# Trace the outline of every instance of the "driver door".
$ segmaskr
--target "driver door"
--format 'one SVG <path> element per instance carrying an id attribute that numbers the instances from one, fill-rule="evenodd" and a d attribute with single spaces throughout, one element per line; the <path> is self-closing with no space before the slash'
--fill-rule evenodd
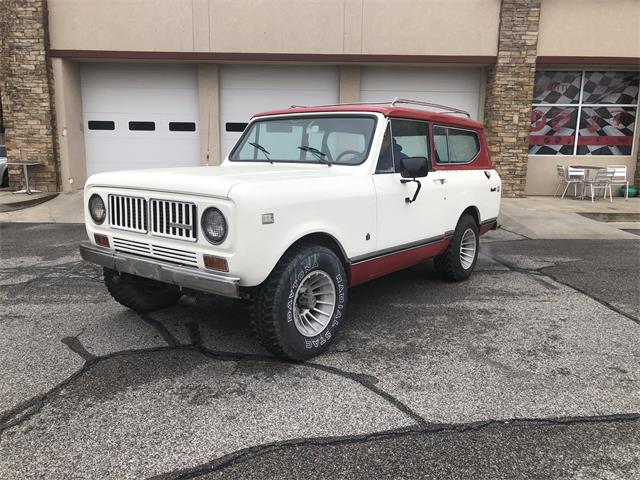
<path id="1" fill-rule="evenodd" d="M 415 202 L 407 203 L 405 199 L 413 197 L 417 187 L 415 182 L 401 183 L 400 162 L 403 157 L 424 157 L 430 160 L 429 135 L 428 123 L 424 121 L 396 119 L 390 119 L 382 145 L 374 179 L 377 207 L 377 251 L 401 250 L 413 244 L 427 243 L 445 235 L 445 171 L 430 171 L 426 177 L 417 179 L 421 182 L 421 190 Z"/>

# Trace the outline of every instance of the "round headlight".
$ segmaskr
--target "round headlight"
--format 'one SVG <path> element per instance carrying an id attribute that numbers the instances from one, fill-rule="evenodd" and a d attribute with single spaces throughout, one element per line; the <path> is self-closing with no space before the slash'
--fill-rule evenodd
<path id="1" fill-rule="evenodd" d="M 201 220 L 201 224 L 204 235 L 211 244 L 220 244 L 225 238 L 227 234 L 227 226 L 226 221 L 221 211 L 213 207 L 209 207 L 203 212 Z"/>
<path id="2" fill-rule="evenodd" d="M 94 222 L 99 225 L 103 223 L 105 219 L 106 215 L 106 208 L 104 203 L 101 197 L 97 194 L 93 194 L 90 198 L 88 203 L 90 215 Z"/>

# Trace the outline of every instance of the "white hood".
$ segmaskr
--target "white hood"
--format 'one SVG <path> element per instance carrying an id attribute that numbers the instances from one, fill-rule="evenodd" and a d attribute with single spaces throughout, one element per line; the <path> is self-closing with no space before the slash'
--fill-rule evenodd
<path id="1" fill-rule="evenodd" d="M 108 172 L 92 175 L 86 182 L 86 187 L 101 187 L 122 188 L 218 197 L 223 198 L 228 198 L 229 192 L 234 185 L 249 183 L 256 184 L 305 178 L 306 179 L 323 177 L 338 173 L 335 168 L 324 165 L 301 165 L 257 163 L 230 164 L 226 163 L 220 166 L 211 166 L 164 169 L 152 169 Z"/>

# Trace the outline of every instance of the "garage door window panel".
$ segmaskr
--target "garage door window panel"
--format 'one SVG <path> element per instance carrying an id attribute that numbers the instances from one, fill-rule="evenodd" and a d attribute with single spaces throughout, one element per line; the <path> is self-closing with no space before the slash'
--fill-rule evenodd
<path id="1" fill-rule="evenodd" d="M 130 121 L 129 124 L 129 130 L 132 131 L 155 131 L 155 122 L 147 121 Z"/>
<path id="2" fill-rule="evenodd" d="M 169 131 L 176 132 L 196 132 L 196 124 L 193 122 L 169 122 Z"/>
<path id="3" fill-rule="evenodd" d="M 104 130 L 111 131 L 115 130 L 115 122 L 113 121 L 101 121 L 92 120 L 88 121 L 88 129 L 91 130 Z"/>

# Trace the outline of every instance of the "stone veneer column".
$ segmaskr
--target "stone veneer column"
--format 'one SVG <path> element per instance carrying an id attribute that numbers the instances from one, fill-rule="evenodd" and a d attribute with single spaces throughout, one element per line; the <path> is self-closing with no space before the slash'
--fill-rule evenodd
<path id="1" fill-rule="evenodd" d="M 59 189 L 59 181 L 55 133 L 55 117 L 53 110 L 51 62 L 48 57 L 48 33 L 46 0 L 0 0 L 0 85 L 5 131 L 5 138 L 9 160 L 18 160 L 23 155 L 25 159 L 41 162 L 42 166 L 29 167 L 30 186 L 46 191 L 55 191 Z M 21 184 L 21 168 L 10 167 L 10 184 L 15 187 Z"/>
<path id="2" fill-rule="evenodd" d="M 502 0 L 501 8 L 497 63 L 489 69 L 485 110 L 485 123 L 487 127 L 487 139 L 494 164 L 503 179 L 503 196 L 520 196 L 524 194 L 528 156 L 528 140 L 536 63 L 538 32 L 541 0 Z"/>

